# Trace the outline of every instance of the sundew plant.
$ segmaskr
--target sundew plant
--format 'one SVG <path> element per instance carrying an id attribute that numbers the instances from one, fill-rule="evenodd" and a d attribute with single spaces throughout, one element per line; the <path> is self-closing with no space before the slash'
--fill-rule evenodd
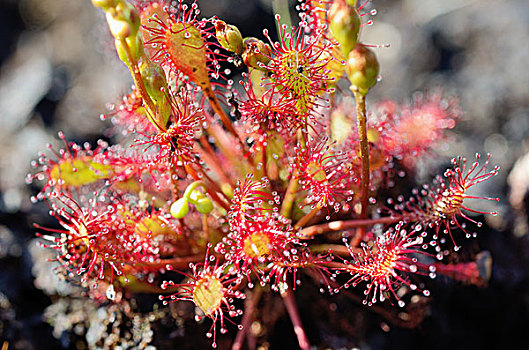
<path id="1" fill-rule="evenodd" d="M 104 326 L 110 336 L 92 344 L 99 347 L 146 348 L 150 341 L 138 329 L 127 331 L 124 317 L 138 321 L 145 313 L 138 305 L 152 295 L 154 310 L 167 310 L 165 327 L 183 334 L 195 326 L 185 320 L 196 320 L 211 347 L 252 348 L 265 344 L 275 318 L 266 315 L 283 303 L 301 350 L 312 347 L 295 295 L 307 285 L 317 287 L 312 299 L 331 299 L 345 293 L 350 303 L 369 308 L 387 320 L 418 325 L 424 317 L 413 304 L 418 300 L 435 298 L 427 286 L 440 274 L 464 283 L 486 285 L 487 275 L 475 258 L 454 264 L 452 259 L 481 226 L 474 214 L 496 214 L 478 210 L 480 202 L 499 200 L 474 195 L 471 188 L 497 174 L 499 167 L 489 166 L 491 155 L 467 159 L 454 155 L 451 166 L 429 183 L 409 189 L 423 157 L 437 157 L 435 149 L 449 138 L 447 133 L 461 118 L 456 97 L 444 96 L 441 91 L 420 93 L 408 102 L 383 101 L 367 105 L 366 96 L 380 80 L 377 56 L 373 46 L 363 42 L 360 33 L 375 14 L 371 3 L 352 0 L 300 0 L 296 7 L 300 20 L 296 25 L 284 24 L 280 15 L 275 16 L 277 32 L 263 29 L 261 37 L 248 37 L 235 26 L 215 17 L 201 18 L 198 2 L 151 0 L 92 0 L 93 5 L 103 11 L 120 60 L 128 67 L 135 85 L 119 102 L 113 103 L 104 117 L 111 120 L 114 145 L 100 140 L 96 145 L 72 143 L 62 132 L 63 148 L 40 153 L 27 180 L 42 186 L 34 201 L 44 201 L 58 225 L 46 228 L 35 223 L 42 246 L 55 251 L 56 274 L 78 287 L 78 296 L 114 311 Z"/>

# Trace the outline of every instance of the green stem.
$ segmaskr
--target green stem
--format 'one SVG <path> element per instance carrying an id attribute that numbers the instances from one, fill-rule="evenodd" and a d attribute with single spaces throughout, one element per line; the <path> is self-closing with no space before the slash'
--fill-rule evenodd
<path id="1" fill-rule="evenodd" d="M 144 85 L 138 65 L 133 56 L 127 43 L 125 39 L 115 38 L 120 41 L 125 51 L 127 58 L 130 63 L 129 69 L 131 73 L 134 83 L 142 98 L 144 103 L 147 108 L 147 117 L 151 123 L 157 128 L 159 132 L 163 132 L 162 126 L 156 121 L 157 118 L 152 117 L 157 115 L 157 114 L 155 105 L 148 93 Z"/>
<path id="2" fill-rule="evenodd" d="M 281 207 L 280 214 L 285 217 L 290 218 L 298 187 L 298 179 L 295 172 L 293 173 L 290 179 Z M 304 133 L 300 130 L 298 130 L 297 138 L 299 143 L 302 147 L 306 147 L 306 137 Z"/>
<path id="3" fill-rule="evenodd" d="M 280 213 L 283 216 L 289 218 L 291 215 L 292 210 L 295 199 L 298 186 L 298 180 L 294 173 L 292 175 L 287 188 L 284 199 L 283 199 L 281 208 Z"/>
<path id="4" fill-rule="evenodd" d="M 287 30 L 292 27 L 292 22 L 289 9 L 288 0 L 273 0 L 272 2 L 272 6 L 274 14 L 279 14 L 281 17 L 281 23 L 287 25 Z M 282 28 L 278 27 L 281 25 L 278 23 L 276 23 L 277 28 L 276 28 L 278 33 L 282 32 Z"/>
<path id="5" fill-rule="evenodd" d="M 186 198 L 188 201 L 190 198 L 190 196 L 193 191 L 199 187 L 201 187 L 205 190 L 207 191 L 208 188 L 204 182 L 200 180 L 196 181 L 195 181 L 188 186 L 185 191 L 182 197 L 182 198 Z"/>

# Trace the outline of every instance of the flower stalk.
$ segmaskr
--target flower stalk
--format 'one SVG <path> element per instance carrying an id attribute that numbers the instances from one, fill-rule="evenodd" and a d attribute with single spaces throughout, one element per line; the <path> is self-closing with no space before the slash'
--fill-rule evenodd
<path id="1" fill-rule="evenodd" d="M 360 220 L 366 220 L 368 213 L 370 182 L 370 171 L 369 146 L 367 134 L 367 123 L 366 102 L 365 95 L 355 90 L 354 94 L 356 102 L 356 106 L 359 144 L 359 150 L 361 158 L 361 194 L 360 205 L 361 205 Z M 358 246 L 363 239 L 366 231 L 365 226 L 358 226 L 358 234 L 356 235 L 351 243 L 354 246 Z"/>
<path id="2" fill-rule="evenodd" d="M 283 301 L 294 327 L 294 331 L 297 337 L 299 346 L 303 350 L 310 350 L 310 344 L 304 328 L 302 324 L 301 318 L 299 312 L 294 296 L 290 288 L 288 288 L 281 293 L 281 297 L 283 298 Z"/>

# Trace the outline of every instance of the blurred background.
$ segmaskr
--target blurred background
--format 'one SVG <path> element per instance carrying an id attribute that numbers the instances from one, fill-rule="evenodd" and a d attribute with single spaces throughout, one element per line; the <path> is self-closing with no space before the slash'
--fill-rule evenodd
<path id="1" fill-rule="evenodd" d="M 500 215 L 485 218 L 486 223 L 477 240 L 480 249 L 490 251 L 493 261 L 491 280 L 488 289 L 446 283 L 433 292 L 431 314 L 419 328 L 412 330 L 391 327 L 379 320 L 379 326 L 364 332 L 356 346 L 367 349 L 444 348 L 467 349 L 509 348 L 520 340 L 527 346 L 526 328 L 529 323 L 529 246 L 527 213 L 529 206 L 529 71 L 529 2 L 525 0 L 375 0 L 369 6 L 378 10 L 373 25 L 364 27 L 360 40 L 369 44 L 390 44 L 390 48 L 378 48 L 382 79 L 370 95 L 370 101 L 392 98 L 399 102 L 408 101 L 415 92 L 441 88 L 446 94 L 459 96 L 464 117 L 454 130 L 455 140 L 438 150 L 445 162 L 456 154 L 472 158 L 476 152 L 492 154 L 492 162 L 501 166 L 500 174 L 482 185 L 477 191 L 502 200 L 494 208 Z M 58 145 L 57 131 L 64 131 L 70 141 L 94 143 L 107 125 L 98 118 L 108 103 L 119 101 L 132 84 L 127 68 L 118 60 L 102 13 L 93 8 L 89 0 L 0 0 L 0 347 L 7 340 L 10 349 L 56 349 L 81 346 L 44 321 L 45 310 L 53 300 L 41 290 L 46 288 L 46 281 L 35 282 L 40 257 L 35 248 L 33 222 L 44 224 L 49 220 L 45 204 L 33 205 L 29 199 L 35 190 L 24 182 L 31 161 L 50 143 Z M 262 37 L 262 28 L 274 28 L 271 0 L 198 0 L 203 17 L 217 16 L 238 26 L 245 36 Z M 327 341 L 331 348 L 348 348 L 348 340 Z M 425 171 L 424 178 L 428 182 L 433 174 Z"/>

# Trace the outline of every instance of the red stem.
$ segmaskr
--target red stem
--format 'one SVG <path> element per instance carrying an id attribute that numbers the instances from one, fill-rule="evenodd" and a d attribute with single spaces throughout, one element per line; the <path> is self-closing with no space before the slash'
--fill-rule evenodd
<path id="1" fill-rule="evenodd" d="M 317 204 L 315 208 L 314 208 L 308 213 L 304 216 L 295 224 L 294 228 L 296 229 L 304 226 L 320 211 L 321 207 L 318 205 Z"/>
<path id="2" fill-rule="evenodd" d="M 262 155 L 262 161 L 263 173 L 264 177 L 268 178 L 267 163 L 266 145 L 264 144 L 268 141 L 266 139 L 265 141 L 261 143 Z"/>
<path id="3" fill-rule="evenodd" d="M 284 303 L 293 325 L 295 333 L 297 337 L 299 345 L 302 350 L 310 350 L 310 344 L 306 335 L 306 333 L 303 327 L 299 313 L 294 296 L 290 288 L 281 293 Z"/>
<path id="4" fill-rule="evenodd" d="M 204 258 L 204 254 L 199 254 L 195 255 L 182 257 L 177 257 L 169 259 L 159 259 L 153 262 L 142 262 L 141 265 L 142 267 L 153 268 L 164 268 L 168 265 L 174 268 L 180 268 L 182 269 L 189 268 L 189 263 L 196 263 L 202 261 Z"/>
<path id="5" fill-rule="evenodd" d="M 298 235 L 299 235 L 301 239 L 309 239 L 316 235 L 321 234 L 328 232 L 334 232 L 338 231 L 352 228 L 356 228 L 370 226 L 377 224 L 389 224 L 397 222 L 402 220 L 404 216 L 393 216 L 389 217 L 385 217 L 376 219 L 353 220 L 337 221 L 329 222 L 322 224 L 307 227 L 301 230 Z"/>
<path id="6" fill-rule="evenodd" d="M 203 135 L 199 140 L 202 147 L 196 146 L 196 148 L 200 154 L 202 160 L 204 160 L 205 164 L 211 168 L 219 177 L 222 182 L 230 185 L 231 187 L 231 182 L 225 172 L 223 168 L 217 164 L 217 157 L 215 153 Z"/>
<path id="7" fill-rule="evenodd" d="M 367 212 L 369 201 L 370 164 L 369 163 L 369 145 L 367 135 L 367 119 L 366 112 L 365 95 L 358 93 L 354 93 L 356 101 L 357 117 L 358 130 L 362 168 L 361 189 L 361 210 L 360 219 L 367 219 Z M 359 226 L 357 233 L 350 243 L 354 247 L 358 246 L 363 239 L 365 234 L 365 226 Z"/>
<path id="8" fill-rule="evenodd" d="M 242 328 L 238 332 L 235 339 L 231 349 L 234 350 L 241 350 L 244 342 L 245 335 L 247 335 L 253 319 L 254 319 L 254 311 L 257 305 L 262 294 L 262 288 L 256 288 L 252 293 L 250 297 L 246 300 L 244 314 L 241 323 Z"/>
<path id="9" fill-rule="evenodd" d="M 240 137 L 234 127 L 232 122 L 223 109 L 220 105 L 215 95 L 210 88 L 204 91 L 209 101 L 212 108 L 219 116 L 223 124 L 226 128 L 236 139 L 241 147 L 241 151 L 245 151 L 247 146 L 242 142 Z"/>

